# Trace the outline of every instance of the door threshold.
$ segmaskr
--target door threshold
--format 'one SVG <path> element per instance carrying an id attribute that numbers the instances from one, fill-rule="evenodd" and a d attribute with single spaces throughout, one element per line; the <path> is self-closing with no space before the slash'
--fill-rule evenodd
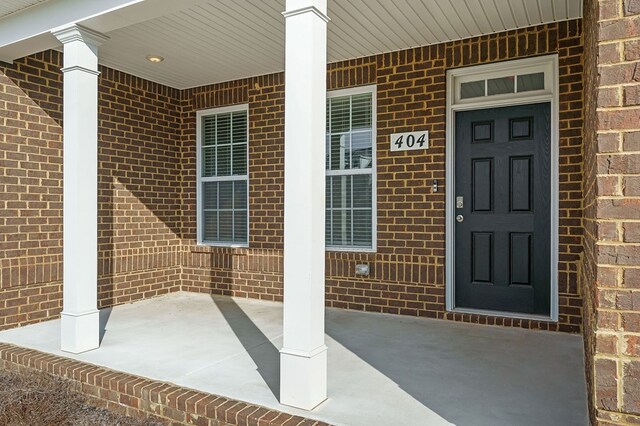
<path id="1" fill-rule="evenodd" d="M 558 322 L 557 320 L 553 320 L 550 316 L 531 314 L 500 311 L 486 310 L 482 309 L 462 308 L 454 308 L 448 311 L 450 312 L 457 313 L 475 314 L 519 319 L 533 320 L 549 322 Z"/>

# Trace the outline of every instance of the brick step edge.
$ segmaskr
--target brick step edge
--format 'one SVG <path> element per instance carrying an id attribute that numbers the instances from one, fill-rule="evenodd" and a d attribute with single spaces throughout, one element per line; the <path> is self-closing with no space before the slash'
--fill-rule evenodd
<path id="1" fill-rule="evenodd" d="M 118 413 L 137 418 L 150 418 L 160 420 L 172 426 L 225 426 L 229 425 L 248 426 L 330 426 L 325 423 L 224 397 L 211 394 L 94 365 L 84 362 L 0 342 L 0 368 L 16 371 L 28 370 L 45 372 L 71 381 L 77 385 L 77 389 L 93 403 Z"/>

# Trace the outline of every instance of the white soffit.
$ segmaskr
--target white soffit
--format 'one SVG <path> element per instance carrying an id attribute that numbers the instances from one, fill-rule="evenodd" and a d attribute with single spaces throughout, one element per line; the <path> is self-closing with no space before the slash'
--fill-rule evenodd
<path id="1" fill-rule="evenodd" d="M 0 0 L 0 18 L 2 18 L 9 15 L 38 4 L 43 3 L 48 0 Z"/>
<path id="2" fill-rule="evenodd" d="M 100 62 L 107 66 L 181 89 L 280 71 L 284 70 L 284 0 L 261 1 L 257 0 L 210 0 L 107 33 L 112 38 L 100 48 Z M 332 62 L 375 54 L 498 32 L 550 22 L 582 17 L 582 0 L 329 0 L 328 62 Z M 166 61 L 152 65 L 144 58 L 150 54 L 163 56 Z"/>

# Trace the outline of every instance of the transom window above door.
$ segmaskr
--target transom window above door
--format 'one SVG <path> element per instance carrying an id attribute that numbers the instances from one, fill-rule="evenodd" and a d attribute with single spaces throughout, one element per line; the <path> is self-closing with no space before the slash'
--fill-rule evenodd
<path id="1" fill-rule="evenodd" d="M 464 99 L 505 94 L 519 93 L 537 90 L 544 90 L 545 86 L 544 77 L 544 72 L 537 72 L 526 74 L 516 75 L 465 82 L 460 84 L 460 98 Z"/>
<path id="2" fill-rule="evenodd" d="M 488 102 L 497 99 L 503 99 L 531 97 L 553 93 L 553 61 L 536 58 L 528 58 L 522 60 L 510 61 L 508 67 L 502 62 L 466 68 L 457 69 L 452 82 L 454 88 L 451 92 L 454 98 L 450 100 L 450 104 L 475 103 L 485 100 Z M 482 71 L 478 71 L 481 67 Z"/>

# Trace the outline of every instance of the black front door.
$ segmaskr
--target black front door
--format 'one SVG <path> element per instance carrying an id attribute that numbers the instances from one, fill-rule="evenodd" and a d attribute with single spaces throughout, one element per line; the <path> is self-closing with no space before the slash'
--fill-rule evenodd
<path id="1" fill-rule="evenodd" d="M 460 112 L 455 115 L 455 303 L 455 307 L 550 315 L 550 190 L 550 104 L 537 104 Z"/>

